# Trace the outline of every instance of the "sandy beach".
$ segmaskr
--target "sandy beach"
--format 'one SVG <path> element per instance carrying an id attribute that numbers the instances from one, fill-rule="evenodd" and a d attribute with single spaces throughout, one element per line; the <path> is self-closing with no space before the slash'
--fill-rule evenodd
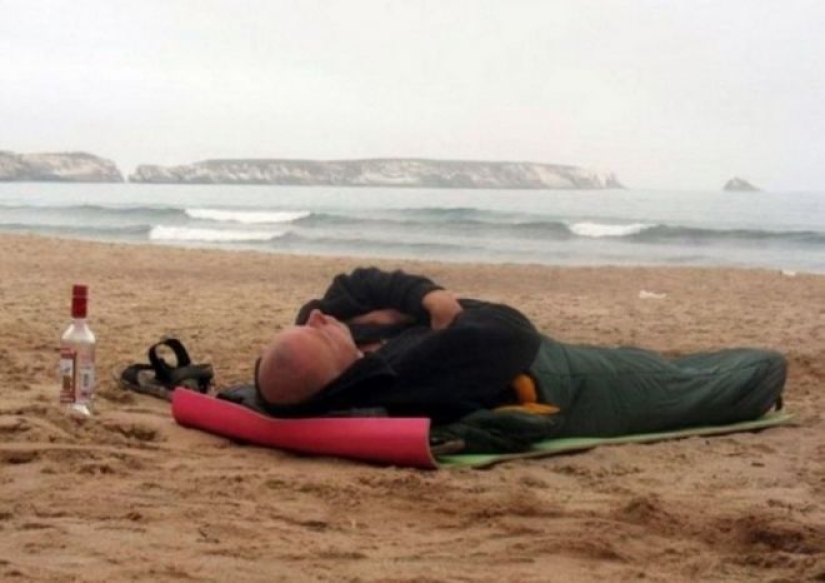
<path id="1" fill-rule="evenodd" d="M 379 261 L 121 245 L 2 235 L 0 263 L 0 505 L 0 581 L 306 581 L 424 583 L 464 581 L 575 582 L 618 581 L 796 582 L 825 580 L 825 331 L 825 276 L 772 271 L 699 268 L 540 267 Z M 506 302 L 521 308 L 546 333 L 569 342 L 642 345 L 672 354 L 734 346 L 757 346 L 781 350 L 791 361 L 785 407 L 796 415 L 796 424 L 758 433 L 601 448 L 583 453 L 507 463 L 485 470 L 417 471 L 240 446 L 225 439 L 175 425 L 166 402 L 120 389 L 113 375 L 127 364 L 146 361 L 145 349 L 166 334 L 180 337 L 196 361 L 213 363 L 217 388 L 250 380 L 254 357 L 272 333 L 291 322 L 300 303 L 321 293 L 332 276 L 364 263 L 425 273 L 460 295 Z M 58 405 L 57 367 L 59 335 L 68 323 L 71 284 L 78 281 L 90 285 L 90 323 L 98 338 L 97 415 L 82 421 L 68 415 Z"/>

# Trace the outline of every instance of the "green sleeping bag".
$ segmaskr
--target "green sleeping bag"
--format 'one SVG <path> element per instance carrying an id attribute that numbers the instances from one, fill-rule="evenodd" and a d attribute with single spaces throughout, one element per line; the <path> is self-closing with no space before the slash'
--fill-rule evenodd
<path id="1" fill-rule="evenodd" d="M 561 419 L 555 437 L 607 437 L 665 431 L 688 427 L 721 425 L 757 419 L 775 406 L 781 406 L 781 395 L 786 376 L 786 361 L 781 354 L 766 350 L 735 348 L 671 359 L 644 349 L 625 347 L 611 348 L 557 343 L 545 337 L 530 372 L 537 382 L 539 401 L 559 406 Z"/>

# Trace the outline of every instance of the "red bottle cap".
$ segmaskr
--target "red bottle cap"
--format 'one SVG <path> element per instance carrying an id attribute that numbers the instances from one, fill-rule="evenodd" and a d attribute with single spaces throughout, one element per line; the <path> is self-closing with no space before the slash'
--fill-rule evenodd
<path id="1" fill-rule="evenodd" d="M 72 318 L 85 318 L 87 314 L 88 286 L 79 284 L 74 284 L 72 292 Z"/>

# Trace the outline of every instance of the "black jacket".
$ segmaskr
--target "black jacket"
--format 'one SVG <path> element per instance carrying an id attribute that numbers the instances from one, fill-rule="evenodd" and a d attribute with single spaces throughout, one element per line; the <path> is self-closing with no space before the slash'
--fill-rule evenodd
<path id="1" fill-rule="evenodd" d="M 430 329 L 429 316 L 420 303 L 427 293 L 441 288 L 425 277 L 412 275 L 399 271 L 387 272 L 374 268 L 358 268 L 350 274 L 337 276 L 321 299 L 312 300 L 301 308 L 295 323 L 304 324 L 311 310 L 316 308 L 343 321 L 376 309 L 393 308 L 413 316 L 414 323 L 404 326 L 351 326 L 357 343 L 382 341 L 381 347 L 358 361 L 312 399 L 297 406 L 267 408 L 274 415 L 316 415 L 344 409 L 382 407 L 392 416 L 427 416 L 437 423 L 450 422 L 476 410 L 495 407 L 512 399 L 508 383 L 519 373 L 525 372 L 536 357 L 540 341 L 539 333 L 524 315 L 508 306 L 467 299 L 459 300 L 464 310 L 448 328 L 438 331 Z"/>

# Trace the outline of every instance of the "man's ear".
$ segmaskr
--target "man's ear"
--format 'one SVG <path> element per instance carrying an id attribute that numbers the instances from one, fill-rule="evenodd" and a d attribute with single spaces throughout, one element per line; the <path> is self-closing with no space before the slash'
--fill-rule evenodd
<path id="1" fill-rule="evenodd" d="M 300 325 L 305 325 L 309 317 L 310 312 L 314 309 L 319 309 L 322 311 L 324 311 L 322 307 L 322 301 L 318 299 L 314 299 L 301 307 L 296 317 L 295 324 Z"/>

